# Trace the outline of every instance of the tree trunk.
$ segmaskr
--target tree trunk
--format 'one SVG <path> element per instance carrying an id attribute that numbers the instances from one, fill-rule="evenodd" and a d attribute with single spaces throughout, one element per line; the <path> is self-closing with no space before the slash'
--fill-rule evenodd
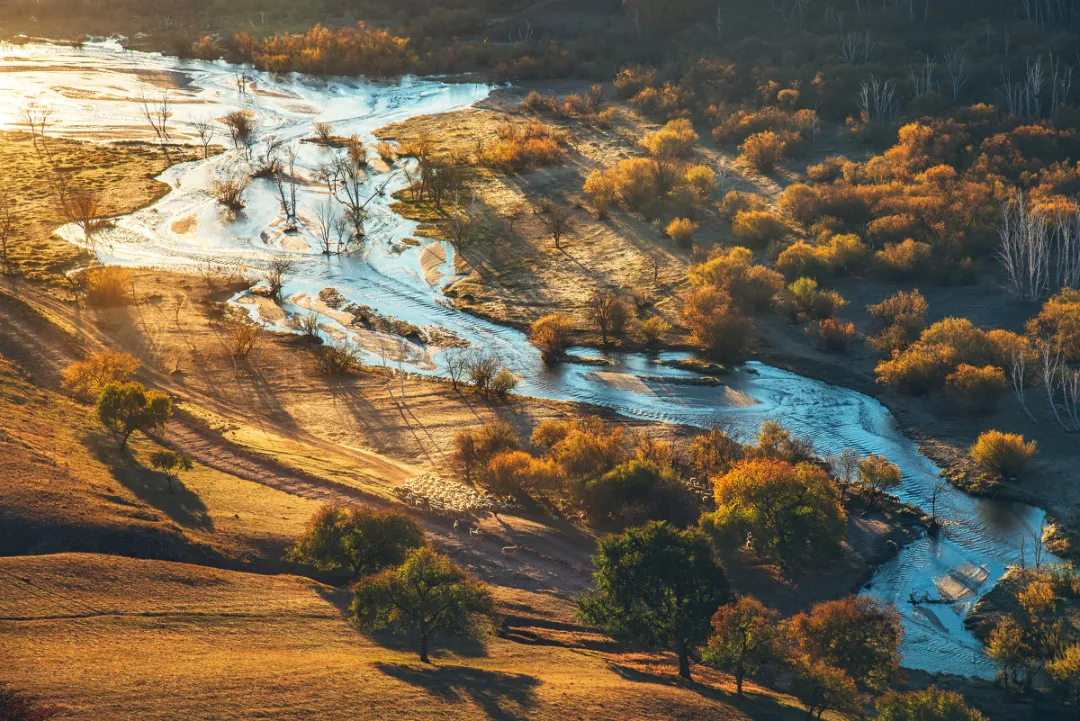
<path id="1" fill-rule="evenodd" d="M 692 680 L 689 659 L 689 652 L 686 643 L 682 642 L 679 649 L 679 675 L 689 681 Z"/>
<path id="2" fill-rule="evenodd" d="M 428 652 L 428 638 L 427 634 L 422 634 L 420 640 L 420 660 L 424 663 L 430 663 Z"/>
<path id="3" fill-rule="evenodd" d="M 738 698 L 743 699 L 743 685 L 744 673 L 740 670 L 735 674 L 737 689 L 737 694 Z"/>

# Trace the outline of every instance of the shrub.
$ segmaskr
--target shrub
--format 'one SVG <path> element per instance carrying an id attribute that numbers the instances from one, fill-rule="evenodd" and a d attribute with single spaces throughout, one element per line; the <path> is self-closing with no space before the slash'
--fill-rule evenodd
<path id="1" fill-rule="evenodd" d="M 789 229 L 780 216 L 768 211 L 748 210 L 739 212 L 735 215 L 732 226 L 733 234 L 741 240 L 762 248 L 772 241 L 778 240 L 786 235 Z"/>
<path id="2" fill-rule="evenodd" d="M 660 342 L 666 334 L 671 331 L 672 325 L 659 316 L 654 316 L 637 323 L 637 330 L 646 346 L 654 346 Z"/>
<path id="3" fill-rule="evenodd" d="M 316 371 L 322 375 L 329 376 L 338 376 L 345 375 L 362 367 L 357 350 L 348 343 L 329 343 L 313 351 L 313 355 Z"/>
<path id="4" fill-rule="evenodd" d="M 1025 442 L 1023 435 L 990 430 L 981 434 L 969 450 L 969 456 L 986 470 L 1004 477 L 1020 476 L 1027 462 L 1037 454 L 1037 445 L 1034 440 Z"/>
<path id="5" fill-rule="evenodd" d="M 218 179 L 212 180 L 210 192 L 213 198 L 220 204 L 232 210 L 240 210 L 245 206 L 244 195 L 250 184 L 249 178 L 243 177 L 235 177 L 237 178 Z"/>
<path id="6" fill-rule="evenodd" d="M 630 158 L 620 162 L 608 172 L 619 196 L 627 206 L 633 209 L 639 209 L 655 199 L 660 195 L 660 191 L 652 160 L 645 158 Z"/>
<path id="7" fill-rule="evenodd" d="M 593 171 L 589 176 L 584 184 L 583 191 L 600 219 L 607 216 L 610 205 L 615 202 L 617 194 L 617 187 L 609 174 L 602 171 Z"/>
<path id="8" fill-rule="evenodd" d="M 62 713 L 66 710 L 60 706 L 46 705 L 41 703 L 37 697 L 18 691 L 4 683 L 0 681 L 0 718 L 4 721 L 46 721 Z"/>
<path id="9" fill-rule="evenodd" d="M 715 172 L 710 168 L 703 165 L 694 165 L 687 169 L 684 175 L 684 180 L 687 186 L 701 199 L 709 198 L 715 190 Z"/>
<path id="10" fill-rule="evenodd" d="M 621 299 L 614 290 L 601 288 L 596 291 L 590 296 L 589 305 L 589 314 L 591 319 L 596 325 L 602 336 L 602 341 L 606 346 L 610 335 L 618 337 L 623 335 L 628 321 L 632 314 L 632 310 L 627 302 Z"/>
<path id="11" fill-rule="evenodd" d="M 586 509 L 596 517 L 613 519 L 623 525 L 638 525 L 651 520 L 668 520 L 683 526 L 697 518 L 697 509 L 692 498 L 671 474 L 663 471 L 655 464 L 639 460 L 632 460 L 614 468 L 598 478 L 590 480 L 584 485 L 583 496 Z"/>
<path id="12" fill-rule="evenodd" d="M 714 286 L 702 286 L 689 291 L 684 299 L 683 320 L 690 333 L 692 342 L 712 357 L 723 361 L 737 361 L 744 356 L 751 341 L 755 330 L 752 322 L 737 312 L 728 293 Z"/>
<path id="13" fill-rule="evenodd" d="M 759 172 L 764 173 L 771 173 L 782 158 L 784 153 L 784 139 L 779 135 L 771 130 L 751 135 L 744 141 L 740 147 L 741 158 Z"/>
<path id="14" fill-rule="evenodd" d="M 1027 329 L 1030 336 L 1047 338 L 1055 350 L 1060 351 L 1070 361 L 1080 361 L 1080 290 L 1066 288 L 1045 302 L 1038 316 L 1029 321 Z"/>
<path id="15" fill-rule="evenodd" d="M 76 395 L 86 398 L 96 397 L 103 387 L 112 383 L 124 383 L 130 380 L 140 367 L 140 362 L 129 354 L 110 350 L 89 354 L 84 360 L 73 363 L 62 371 L 62 386 Z"/>
<path id="16" fill-rule="evenodd" d="M 826 349 L 832 351 L 841 351 L 847 349 L 856 336 L 855 326 L 850 322 L 841 322 L 831 318 L 826 318 L 813 324 L 814 329 Z"/>
<path id="17" fill-rule="evenodd" d="M 814 460 L 814 451 L 811 441 L 794 436 L 791 431 L 775 421 L 768 420 L 762 422 L 759 431 L 756 445 L 745 450 L 747 457 L 766 458 L 786 461 L 790 463 L 806 462 Z"/>
<path id="18" fill-rule="evenodd" d="M 500 360 L 495 354 L 484 352 L 470 352 L 464 361 L 464 371 L 475 389 L 484 394 L 488 392 L 493 381 L 502 366 Z"/>
<path id="19" fill-rule="evenodd" d="M 809 556 L 829 555 L 838 551 L 846 529 L 846 517 L 839 501 L 839 492 L 825 471 L 810 463 L 793 464 L 780 460 L 760 458 L 742 462 L 713 482 L 717 506 L 716 512 L 702 517 L 703 527 L 724 542 L 741 544 L 748 541 L 757 553 L 787 563 Z"/>
<path id="20" fill-rule="evenodd" d="M 516 495 L 533 490 L 553 487 L 558 478 L 557 470 L 552 462 L 535 458 L 526 452 L 515 450 L 500 453 L 491 458 L 484 472 L 484 478 L 491 490 L 499 494 Z"/>
<path id="21" fill-rule="evenodd" d="M 825 291 L 819 290 L 817 282 L 811 278 L 799 278 L 787 288 L 794 303 L 798 314 L 809 318 L 822 320 L 833 316 L 837 310 L 846 305 L 846 301 L 835 291 Z"/>
<path id="22" fill-rule="evenodd" d="M 888 325 L 900 324 L 906 327 L 918 328 L 920 332 L 925 325 L 925 321 L 929 306 L 924 297 L 916 289 L 910 292 L 900 291 L 877 304 L 868 306 L 867 309 L 873 317 Z"/>
<path id="23" fill-rule="evenodd" d="M 909 238 L 900 243 L 894 243 L 886 244 L 885 248 L 877 252 L 875 257 L 878 264 L 886 273 L 895 277 L 909 277 L 925 273 L 929 268 L 931 257 L 931 247 L 928 243 L 918 242 Z"/>
<path id="24" fill-rule="evenodd" d="M 572 330 L 572 322 L 567 316 L 560 314 L 551 314 L 536 321 L 532 324 L 529 337 L 530 342 L 540 350 L 542 358 L 547 362 L 556 362 L 561 358 L 569 343 L 569 335 Z"/>
<path id="25" fill-rule="evenodd" d="M 689 247 L 692 243 L 692 237 L 698 228 L 698 224 L 687 218 L 676 218 L 670 222 L 666 228 L 667 235 L 681 247 Z"/>
<path id="26" fill-rule="evenodd" d="M 668 122 L 664 127 L 657 131 L 648 134 L 640 141 L 640 145 L 652 155 L 658 157 L 683 157 L 689 154 L 698 140 L 698 136 L 689 120 L 680 118 Z"/>
<path id="27" fill-rule="evenodd" d="M 741 212 L 748 211 L 758 211 L 766 209 L 768 205 L 767 201 L 760 195 L 733 190 L 726 193 L 719 206 L 720 213 L 725 217 L 732 220 Z"/>
<path id="28" fill-rule="evenodd" d="M 880 362 L 875 369 L 879 383 L 895 386 L 913 395 L 920 395 L 939 387 L 947 376 L 956 365 L 957 355 L 954 349 L 946 345 L 935 345 L 916 343 L 906 350 L 894 353 L 891 359 Z"/>
<path id="29" fill-rule="evenodd" d="M 455 434 L 452 460 L 463 472 L 467 480 L 472 478 L 472 472 L 485 468 L 494 456 L 502 452 L 517 450 L 520 446 L 520 439 L 511 426 L 503 421 L 493 421 L 478 428 L 461 430 Z"/>
<path id="30" fill-rule="evenodd" d="M 249 319 L 245 313 L 232 313 L 226 317 L 225 326 L 229 345 L 230 355 L 235 359 L 242 359 L 247 357 L 257 344 L 261 335 L 261 327 Z"/>
<path id="31" fill-rule="evenodd" d="M 753 253 L 749 249 L 739 246 L 729 249 L 714 249 L 705 262 L 690 267 L 689 274 L 692 285 L 713 285 L 728 293 L 739 308 L 748 311 L 759 311 L 768 309 L 773 303 L 774 298 L 784 285 L 783 277 L 780 273 L 760 265 L 753 265 Z"/>
<path id="32" fill-rule="evenodd" d="M 817 248 L 805 242 L 799 241 L 784 249 L 777 258 L 775 262 L 775 268 L 786 276 L 792 278 L 806 277 L 811 278 L 823 277 L 829 272 L 828 264 Z"/>
<path id="33" fill-rule="evenodd" d="M 870 250 L 856 234 L 838 234 L 832 236 L 826 243 L 818 247 L 818 253 L 827 264 L 831 272 L 835 274 L 858 272 L 864 268 L 870 255 Z"/>
<path id="34" fill-rule="evenodd" d="M 877 721 L 986 721 L 986 717 L 978 711 L 969 708 L 963 696 L 955 691 L 942 690 L 935 686 L 931 686 L 925 690 L 902 693 L 890 692 L 876 701 Z"/>
<path id="35" fill-rule="evenodd" d="M 553 99 L 534 90 L 528 93 L 526 97 L 522 102 L 522 108 L 527 111 L 533 113 L 539 112 L 547 108 Z"/>
<path id="36" fill-rule="evenodd" d="M 498 129 L 498 141 L 484 148 L 480 161 L 505 173 L 516 173 L 528 168 L 554 164 L 562 161 L 563 153 L 561 142 L 565 138 L 538 121 L 531 120 L 523 125 L 508 123 Z"/>
<path id="37" fill-rule="evenodd" d="M 959 405 L 972 414 L 980 414 L 992 411 L 1008 387 L 1003 369 L 989 365 L 979 368 L 962 362 L 946 379 L 946 391 Z"/>
<path id="38" fill-rule="evenodd" d="M 627 453 L 624 444 L 625 431 L 621 426 L 608 427 L 598 418 L 560 420 L 543 422 L 534 430 L 531 440 L 534 445 L 548 448 L 552 459 L 562 474 L 571 479 L 593 477 L 605 473 L 626 459 Z"/>
<path id="39" fill-rule="evenodd" d="M 507 367 L 501 367 L 496 373 L 490 384 L 490 388 L 493 393 L 500 398 L 505 399 L 515 390 L 519 382 L 518 378 Z"/>
<path id="40" fill-rule="evenodd" d="M 130 269 L 118 266 L 94 266 L 84 272 L 83 282 L 86 289 L 86 301 L 91 305 L 99 307 L 112 307 L 124 305 L 133 300 L 132 273 Z"/>
<path id="41" fill-rule="evenodd" d="M 375 145 L 375 149 L 381 160 L 388 165 L 392 165 L 397 160 L 396 152 L 393 145 L 391 143 L 384 141 L 380 141 Z"/>

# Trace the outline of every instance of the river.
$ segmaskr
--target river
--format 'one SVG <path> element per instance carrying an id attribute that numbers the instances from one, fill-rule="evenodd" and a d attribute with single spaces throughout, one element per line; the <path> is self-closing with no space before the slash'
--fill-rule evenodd
<path id="1" fill-rule="evenodd" d="M 417 226 L 389 210 L 389 193 L 407 183 L 400 166 L 387 172 L 372 171 L 371 188 L 387 182 L 387 195 L 371 202 L 366 250 L 352 255 L 325 257 L 309 227 L 328 194 L 317 182 L 302 183 L 298 195 L 300 233 L 281 233 L 279 191 L 269 179 L 255 180 L 240 213 L 224 212 L 207 192 L 213 180 L 247 169 L 239 151 L 231 149 L 208 160 L 175 165 L 160 176 L 173 190 L 155 205 L 115 220 L 115 227 L 98 233 L 98 254 L 105 262 L 174 268 L 213 262 L 256 271 L 274 258 L 292 258 L 298 268 L 284 288 L 285 310 L 295 316 L 308 311 L 321 289 L 333 287 L 348 300 L 422 326 L 438 326 L 474 346 L 495 352 L 522 380 L 517 392 L 537 397 L 591 403 L 633 417 L 706 427 L 723 423 L 751 441 L 762 419 L 775 419 L 812 442 L 823 455 L 849 448 L 885 456 L 904 470 L 899 498 L 929 510 L 933 490 L 941 485 L 939 471 L 897 427 L 889 411 L 869 396 L 757 363 L 746 364 L 717 387 L 677 383 L 695 374 L 663 364 L 681 355 L 610 354 L 610 365 L 567 363 L 548 369 L 523 334 L 452 309 L 439 290 L 453 275 L 453 248 L 442 243 L 447 260 L 425 276 L 422 246 L 405 244 Z M 113 42 L 96 42 L 77 49 L 39 44 L 4 46 L 0 55 L 0 129 L 21 128 L 23 107 L 51 108 L 49 134 L 92 140 L 152 139 L 140 99 L 157 100 L 169 86 L 172 138 L 178 141 L 193 140 L 192 122 L 243 108 L 258 118 L 260 137 L 275 135 L 288 142 L 312 136 L 315 122 L 331 122 L 336 134 L 374 141 L 373 130 L 408 117 L 467 107 L 490 93 L 488 86 L 414 78 L 383 84 L 359 79 L 274 76 L 217 62 L 183 61 L 154 54 L 126 52 Z M 993 677 L 994 669 L 962 622 L 968 608 L 1019 556 L 1022 543 L 1030 549 L 1045 516 L 1040 510 L 1021 504 L 976 499 L 946 485 L 937 498 L 937 513 L 947 523 L 938 539 L 924 538 L 902 548 L 896 559 L 878 569 L 867 592 L 895 603 L 905 622 L 904 665 L 929 671 Z M 986 569 L 985 583 L 966 581 L 973 595 L 955 604 L 915 608 L 907 602 L 912 593 L 938 594 L 937 584 L 963 564 Z M 438 349 L 392 340 L 406 370 L 438 374 Z M 327 316 L 323 319 L 333 336 L 347 335 L 363 346 L 370 362 L 382 362 L 387 353 L 378 335 L 357 336 Z M 300 174 L 310 179 L 329 151 L 313 143 L 300 143 L 297 164 Z M 81 234 L 69 226 L 60 232 L 76 243 Z M 216 143 L 232 146 L 221 128 Z M 241 73 L 246 78 L 242 92 L 236 80 Z"/>

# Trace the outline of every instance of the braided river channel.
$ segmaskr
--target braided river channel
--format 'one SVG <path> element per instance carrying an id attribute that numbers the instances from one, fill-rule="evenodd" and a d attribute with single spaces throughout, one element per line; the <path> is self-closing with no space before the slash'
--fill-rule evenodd
<path id="1" fill-rule="evenodd" d="M 751 440 L 763 419 L 774 419 L 812 442 L 822 455 L 849 449 L 883 455 L 903 469 L 900 499 L 929 510 L 933 490 L 940 485 L 939 469 L 899 430 L 890 412 L 872 397 L 758 363 L 749 363 L 731 374 L 720 387 L 685 383 L 695 374 L 664 364 L 686 354 L 608 354 L 609 364 L 565 363 L 549 369 L 521 332 L 456 311 L 440 290 L 454 279 L 453 248 L 439 241 L 403 242 L 417 227 L 390 210 L 391 192 L 408 184 L 401 166 L 386 169 L 371 149 L 369 188 L 386 187 L 369 205 L 364 250 L 340 256 L 323 256 L 313 227 L 329 193 L 313 176 L 330 151 L 314 143 L 296 143 L 298 231 L 283 232 L 278 187 L 267 178 L 253 180 L 242 211 L 226 214 L 208 192 L 213 181 L 247 171 L 248 163 L 220 128 L 216 142 L 231 148 L 208 159 L 174 165 L 159 177 L 173 189 L 156 204 L 115 220 L 113 227 L 99 231 L 95 246 L 102 262 L 179 269 L 208 264 L 259 270 L 275 259 L 292 259 L 296 268 L 283 289 L 283 310 L 294 318 L 318 309 L 330 336 L 357 344 L 370 362 L 380 362 L 391 342 L 406 371 L 440 374 L 439 347 L 354 330 L 317 299 L 321 290 L 333 287 L 345 300 L 423 327 L 436 327 L 478 348 L 494 352 L 521 380 L 517 392 L 526 396 L 596 404 L 626 416 L 703 427 L 721 424 Z M 393 82 L 267 74 L 222 63 L 184 60 L 124 50 L 114 42 L 102 40 L 76 48 L 34 43 L 0 46 L 0 130 L 26 130 L 24 109 L 51 111 L 48 134 L 92 141 L 154 140 L 141 99 L 157 102 L 167 86 L 171 104 L 170 135 L 173 142 L 196 142 L 194 122 L 248 109 L 258 120 L 260 145 L 273 135 L 286 143 L 313 136 L 316 122 L 332 123 L 335 134 L 373 141 L 376 128 L 410 117 L 461 109 L 488 96 L 490 86 L 408 77 Z M 968 609 L 1037 538 L 1045 514 L 1031 506 L 974 498 L 947 485 L 937 498 L 937 515 L 946 522 L 940 535 L 911 542 L 876 572 L 867 591 L 895 604 L 905 623 L 904 666 L 928 671 L 992 677 L 995 669 L 962 623 Z M 949 578 L 967 589 L 955 603 L 911 605 L 911 596 L 936 598 Z M 83 237 L 76 227 L 57 231 L 75 243 Z M 233 299 L 254 313 L 257 306 L 243 294 Z M 597 355 L 596 350 L 576 349 L 580 355 Z"/>

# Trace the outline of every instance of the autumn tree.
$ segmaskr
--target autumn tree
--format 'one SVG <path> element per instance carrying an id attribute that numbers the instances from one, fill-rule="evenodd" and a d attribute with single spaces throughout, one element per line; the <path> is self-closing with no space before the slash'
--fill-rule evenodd
<path id="1" fill-rule="evenodd" d="M 155 451 L 151 456 L 151 465 L 165 474 L 167 480 L 170 494 L 174 492 L 173 481 L 178 480 L 180 472 L 193 470 L 192 459 L 185 453 L 166 450 Z"/>
<path id="2" fill-rule="evenodd" d="M 607 346 L 610 335 L 621 336 L 625 331 L 626 325 L 631 314 L 628 304 L 617 295 L 612 289 L 602 288 L 595 291 L 591 296 L 589 302 L 589 313 L 601 334 L 603 344 Z"/>
<path id="3" fill-rule="evenodd" d="M 1058 599 L 1050 581 L 1044 574 L 1023 575 L 1021 590 L 1016 596 L 1017 604 L 996 623 L 986 641 L 987 655 L 999 665 L 1001 678 L 1008 688 L 1030 691 L 1037 675 L 1051 660 L 1060 657 L 1065 648 L 1065 628 L 1057 610 Z M 1058 666 L 1058 673 L 1064 673 L 1067 662 Z"/>
<path id="4" fill-rule="evenodd" d="M 356 578 L 401 564 L 411 550 L 424 546 L 426 542 L 423 528 L 401 510 L 377 509 L 366 506 L 325 505 L 306 524 L 304 531 L 287 553 L 288 560 L 306 564 L 323 571 L 345 568 Z"/>
<path id="5" fill-rule="evenodd" d="M 851 712 L 859 709 L 859 695 L 853 679 L 842 670 L 820 659 L 815 658 L 805 653 L 792 653 L 786 661 L 792 672 L 791 689 L 792 693 L 807 706 L 807 714 L 805 718 L 809 721 L 815 717 L 820 719 L 825 711 L 834 710 L 841 712 Z"/>
<path id="6" fill-rule="evenodd" d="M 831 555 L 836 553 L 846 530 L 846 515 L 839 501 L 839 491 L 826 472 L 816 465 L 806 462 L 795 464 L 771 458 L 756 458 L 740 462 L 713 482 L 717 510 L 702 517 L 703 527 L 728 546 L 748 544 L 759 554 L 789 564 L 806 557 Z"/>
<path id="7" fill-rule="evenodd" d="M 689 331 L 692 342 L 715 359 L 723 361 L 736 361 L 741 359 L 747 351 L 755 331 L 752 321 L 740 313 L 732 302 L 731 296 L 721 289 L 714 286 L 701 286 L 690 290 L 684 298 L 683 321 Z"/>
<path id="8" fill-rule="evenodd" d="M 857 484 L 868 493 L 868 505 L 872 506 L 877 504 L 885 492 L 900 486 L 902 481 L 902 476 L 900 468 L 881 455 L 870 455 L 857 462 Z"/>
<path id="9" fill-rule="evenodd" d="M 484 424 L 478 428 L 463 429 L 454 434 L 452 460 L 462 471 L 467 481 L 471 479 L 474 472 L 486 466 L 494 456 L 505 451 L 518 450 L 521 441 L 512 427 L 504 421 L 497 420 Z"/>
<path id="10" fill-rule="evenodd" d="M 550 363 L 557 362 L 563 355 L 569 343 L 569 336 L 573 327 L 571 319 L 562 314 L 557 313 L 542 317 L 533 323 L 530 329 L 529 339 L 532 344 L 540 350 L 543 361 Z"/>
<path id="11" fill-rule="evenodd" d="M 136 382 L 112 382 L 103 387 L 98 396 L 96 404 L 96 413 L 99 420 L 116 438 L 120 449 L 125 449 L 129 437 L 136 431 L 147 433 L 164 429 L 172 413 L 172 399 L 166 394 L 158 391 L 148 390 L 141 384 Z"/>
<path id="12" fill-rule="evenodd" d="M 139 361 L 128 353 L 110 350 L 105 350 L 89 354 L 85 359 L 71 364 L 62 371 L 62 384 L 64 388 L 81 397 L 88 398 L 95 398 L 105 386 L 111 383 L 123 383 L 129 381 L 140 367 Z"/>
<path id="13" fill-rule="evenodd" d="M 935 686 L 931 686 L 925 690 L 902 693 L 888 693 L 876 701 L 877 721 L 986 721 L 986 717 L 979 711 L 969 708 L 963 696 L 955 691 L 943 690 Z"/>
<path id="14" fill-rule="evenodd" d="M 602 539 L 593 560 L 597 570 L 594 574 L 595 590 L 586 592 L 578 600 L 579 612 L 584 621 L 618 638 L 653 648 L 673 649 L 678 655 L 680 677 L 690 680 L 690 652 L 705 641 L 709 633 L 711 616 L 718 607 L 730 600 L 730 589 L 723 569 L 714 558 L 707 538 L 695 530 L 680 531 L 664 522 L 653 522 Z"/>
<path id="15" fill-rule="evenodd" d="M 1047 664 L 1046 669 L 1062 694 L 1066 698 L 1075 706 L 1080 706 L 1080 644 L 1071 644 L 1053 660 Z"/>
<path id="16" fill-rule="evenodd" d="M 758 673 L 764 665 L 777 659 L 779 654 L 777 634 L 779 623 L 779 614 L 751 596 L 745 596 L 732 603 L 721 607 L 712 618 L 713 631 L 702 653 L 703 663 L 735 676 L 738 697 L 743 696 L 743 682 L 746 676 L 752 676 Z"/>
<path id="17" fill-rule="evenodd" d="M 410 550 L 402 565 L 363 579 L 356 587 L 351 612 L 358 625 L 365 630 L 392 629 L 397 632 L 419 636 L 419 657 L 422 662 L 429 663 L 428 648 L 429 639 L 434 636 L 474 638 L 490 633 L 496 616 L 494 600 L 487 585 L 465 572 L 450 559 L 426 546 Z"/>
<path id="18" fill-rule="evenodd" d="M 798 614 L 787 621 L 782 633 L 796 656 L 801 655 L 839 670 L 849 676 L 860 691 L 874 691 L 885 688 L 898 671 L 901 657 L 900 647 L 903 633 L 900 614 L 890 605 L 868 596 L 852 596 L 845 598 L 816 604 L 810 611 Z"/>

